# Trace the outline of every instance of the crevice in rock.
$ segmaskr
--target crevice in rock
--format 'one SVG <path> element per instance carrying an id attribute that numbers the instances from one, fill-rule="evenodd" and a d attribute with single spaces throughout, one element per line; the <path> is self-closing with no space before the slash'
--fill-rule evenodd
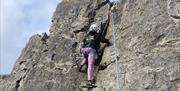
<path id="1" fill-rule="evenodd" d="M 111 7 L 113 4 L 114 3 L 112 3 L 108 0 L 107 0 L 103 2 L 96 7 L 95 10 L 98 10 L 102 7 L 109 3 Z"/>
<path id="2" fill-rule="evenodd" d="M 38 63 L 39 62 L 36 61 L 32 62 L 32 68 L 34 68 Z"/>
<path id="3" fill-rule="evenodd" d="M 82 32 L 87 30 L 87 26 L 85 26 L 81 29 L 79 30 L 75 30 L 72 32 L 77 33 Z"/>
<path id="4" fill-rule="evenodd" d="M 109 62 L 105 62 L 99 65 L 99 70 L 104 70 L 110 65 L 116 61 L 111 61 Z"/>
<path id="5" fill-rule="evenodd" d="M 154 39 L 156 40 L 153 40 L 151 44 L 154 45 L 161 41 L 165 36 L 166 35 L 162 34 L 158 36 Z"/>
<path id="6" fill-rule="evenodd" d="M 180 38 L 173 38 L 175 39 L 171 39 L 166 42 L 166 43 L 173 44 L 174 44 L 180 41 Z"/>
<path id="7" fill-rule="evenodd" d="M 29 68 L 25 68 L 21 71 L 26 71 L 22 74 L 24 75 L 20 75 L 22 76 L 17 80 L 16 79 L 15 87 L 13 91 L 19 91 L 19 87 L 21 86 L 22 81 L 26 78 L 27 74 L 30 70 Z"/>
<path id="8" fill-rule="evenodd" d="M 19 86 L 20 88 L 20 83 L 22 79 L 21 77 L 20 79 L 16 81 L 15 91 L 18 91 Z"/>
<path id="9" fill-rule="evenodd" d="M 170 16 L 176 19 L 180 19 L 180 16 L 172 15 Z"/>
<path id="10" fill-rule="evenodd" d="M 51 59 L 52 60 L 54 60 L 54 58 L 56 54 L 52 54 Z"/>
<path id="11" fill-rule="evenodd" d="M 76 48 L 78 43 L 76 42 L 75 41 L 72 45 L 72 48 Z"/>
<path id="12" fill-rule="evenodd" d="M 23 72 L 27 71 L 27 68 L 23 68 L 22 71 L 25 71 Z"/>
<path id="13" fill-rule="evenodd" d="M 24 60 L 20 62 L 19 61 L 19 65 L 21 65 L 27 61 Z"/>
<path id="14" fill-rule="evenodd" d="M 103 68 L 103 70 L 108 67 L 112 62 L 113 64 L 113 61 L 112 61 L 109 63 L 106 62 L 101 65 L 100 64 L 103 57 L 104 49 L 108 46 L 106 44 L 102 46 L 101 47 L 99 51 L 98 50 L 99 55 L 98 53 L 98 58 L 95 64 L 96 65 L 100 66 L 99 67 L 99 70 L 102 70 Z M 104 21 L 106 22 L 102 24 L 101 22 L 101 30 L 105 30 L 101 32 L 100 33 L 103 39 L 104 38 L 105 38 L 108 28 L 110 24 L 110 13 L 108 13 L 108 17 L 107 21 Z M 98 6 L 100 7 L 96 7 L 98 8 L 94 10 L 96 10 L 103 6 L 105 5 L 103 4 L 110 4 L 110 6 L 109 11 L 106 12 L 110 12 L 110 8 L 113 6 L 113 2 L 112 4 L 109 0 L 106 0 L 106 1 L 99 5 Z"/>
<path id="15" fill-rule="evenodd" d="M 44 51 L 43 49 L 43 52 L 47 52 L 48 50 L 49 49 L 45 49 Z"/>

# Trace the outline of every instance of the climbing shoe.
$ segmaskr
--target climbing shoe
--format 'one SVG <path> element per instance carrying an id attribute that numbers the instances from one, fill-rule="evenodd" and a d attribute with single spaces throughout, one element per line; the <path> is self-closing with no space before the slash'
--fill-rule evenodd
<path id="1" fill-rule="evenodd" d="M 82 72 L 82 69 L 83 65 L 80 65 L 79 72 Z"/>
<path id="2" fill-rule="evenodd" d="M 86 85 L 90 87 L 96 87 L 95 83 L 94 85 L 93 82 L 91 80 L 89 81 L 87 81 Z"/>
<path id="3" fill-rule="evenodd" d="M 94 84 L 93 85 L 92 81 L 87 81 L 85 85 L 84 83 L 80 85 L 80 87 L 85 88 L 94 88 L 98 86 Z"/>

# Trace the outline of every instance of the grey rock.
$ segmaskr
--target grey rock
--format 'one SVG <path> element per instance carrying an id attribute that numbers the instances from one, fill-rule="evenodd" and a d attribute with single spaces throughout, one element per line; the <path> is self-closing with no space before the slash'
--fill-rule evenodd
<path id="1" fill-rule="evenodd" d="M 169 15 L 175 18 L 180 19 L 180 0 L 168 0 L 168 5 Z"/>
<path id="2" fill-rule="evenodd" d="M 121 90 L 132 91 L 179 91 L 180 89 L 180 23 L 178 18 L 172 18 L 172 15 L 178 17 L 179 1 L 177 0 L 124 0 L 115 4 L 116 9 L 113 15 L 114 23 L 116 34 L 116 44 L 119 58 L 118 62 L 120 65 L 119 71 L 121 86 Z M 112 19 L 109 15 L 111 4 L 108 0 L 63 0 L 57 7 L 52 19 L 52 24 L 50 28 L 50 34 L 36 35 L 32 36 L 15 64 L 12 73 L 6 76 L 0 76 L 0 91 L 88 91 L 87 89 L 81 88 L 79 85 L 86 82 L 86 73 L 79 73 L 78 70 L 79 61 L 81 57 L 79 50 L 87 30 L 92 23 L 98 23 L 100 28 L 107 28 L 106 38 L 113 44 L 112 35 Z M 88 90 L 90 91 L 113 91 L 117 90 L 117 85 L 115 73 L 114 52 L 113 45 L 105 47 L 99 67 L 95 65 L 94 74 L 95 83 L 98 87 Z M 173 6 L 169 3 L 175 4 Z"/>

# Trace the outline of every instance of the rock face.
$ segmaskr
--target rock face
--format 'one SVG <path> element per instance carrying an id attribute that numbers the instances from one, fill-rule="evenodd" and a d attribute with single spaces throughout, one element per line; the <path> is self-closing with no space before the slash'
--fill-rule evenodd
<path id="1" fill-rule="evenodd" d="M 57 7 L 52 19 L 52 24 L 49 35 L 45 34 L 32 36 L 26 46 L 22 51 L 21 55 L 16 62 L 13 70 L 10 75 L 0 75 L 0 91 L 113 91 L 117 90 L 117 86 L 115 72 L 114 53 L 113 46 L 105 47 L 100 65 L 95 66 L 94 75 L 95 83 L 99 86 L 92 89 L 85 89 L 80 87 L 79 85 L 86 81 L 86 73 L 78 73 L 78 66 L 81 56 L 79 50 L 82 44 L 83 38 L 85 37 L 86 31 L 92 23 L 98 23 L 100 29 L 107 29 L 106 37 L 113 45 L 112 27 L 111 23 L 114 23 L 114 28 L 116 31 L 116 42 L 119 59 L 118 62 L 120 65 L 119 71 L 120 79 L 120 86 L 122 91 L 180 91 L 180 18 L 180 0 L 122 0 L 113 5 L 117 8 L 110 18 L 110 8 L 112 7 L 112 3 L 107 0 L 63 0 Z M 104 68 L 97 67 L 105 64 L 109 64 Z"/>
<path id="2" fill-rule="evenodd" d="M 168 3 L 168 4 L 169 13 L 172 17 L 180 19 L 180 0 L 169 0 Z"/>

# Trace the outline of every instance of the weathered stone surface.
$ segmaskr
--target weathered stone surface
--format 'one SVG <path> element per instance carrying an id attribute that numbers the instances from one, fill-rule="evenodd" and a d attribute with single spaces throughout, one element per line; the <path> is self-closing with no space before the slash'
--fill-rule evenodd
<path id="1" fill-rule="evenodd" d="M 116 44 L 117 44 L 120 68 L 119 67 L 120 72 L 121 90 L 126 91 L 180 91 L 180 23 L 178 18 L 179 0 L 123 0 L 115 5 L 117 9 L 113 16 L 114 16 L 114 21 L 116 33 Z M 79 53 L 79 48 L 81 47 L 82 41 L 86 33 L 86 31 L 92 23 L 105 24 L 99 27 L 103 28 L 107 22 L 107 31 L 106 38 L 110 39 L 110 40 L 113 45 L 112 34 L 112 18 L 108 17 L 109 12 L 111 5 L 107 0 L 63 0 L 57 7 L 52 19 L 52 24 L 49 35 L 44 34 L 32 36 L 26 46 L 23 50 L 21 55 L 18 59 L 11 74 L 6 76 L 0 76 L 0 91 L 87 91 L 79 86 L 80 84 L 86 81 L 86 73 L 78 73 L 78 61 L 81 56 Z M 114 57 L 113 46 L 110 46 L 105 48 L 102 59 L 100 69 L 95 77 L 96 83 L 98 87 L 88 90 L 93 91 L 112 91 L 117 90 L 117 86 L 115 74 L 115 64 L 113 58 Z M 97 70 L 98 66 L 94 69 Z"/>
<path id="2" fill-rule="evenodd" d="M 180 0 L 168 0 L 168 5 L 169 15 L 175 18 L 176 18 L 180 19 Z"/>
<path id="3" fill-rule="evenodd" d="M 179 87 L 179 82 L 180 76 L 179 78 L 180 72 L 179 74 L 180 66 L 180 40 L 179 42 L 180 34 L 180 27 L 179 23 L 174 21 L 168 13 L 167 4 L 168 4 L 166 0 L 128 0 L 124 3 L 123 10 L 115 16 L 115 25 L 117 30 L 116 35 L 117 33 L 117 40 L 116 42 L 118 45 L 120 56 L 120 60 L 119 60 L 121 71 L 121 89 L 125 89 L 128 91 L 178 91 Z M 114 65 L 112 64 L 106 69 L 102 71 L 98 74 L 99 78 L 97 83 L 102 87 L 101 90 L 97 89 L 92 89 L 95 91 L 100 91 L 104 89 L 108 91 L 116 89 L 114 86 L 117 86 L 112 82 L 116 82 L 114 75 Z M 106 48 L 104 55 L 103 61 L 110 61 L 111 52 L 111 48 Z M 120 15 L 122 14 L 121 18 L 117 19 Z M 118 5 L 117 7 L 122 7 L 120 6 Z"/>

